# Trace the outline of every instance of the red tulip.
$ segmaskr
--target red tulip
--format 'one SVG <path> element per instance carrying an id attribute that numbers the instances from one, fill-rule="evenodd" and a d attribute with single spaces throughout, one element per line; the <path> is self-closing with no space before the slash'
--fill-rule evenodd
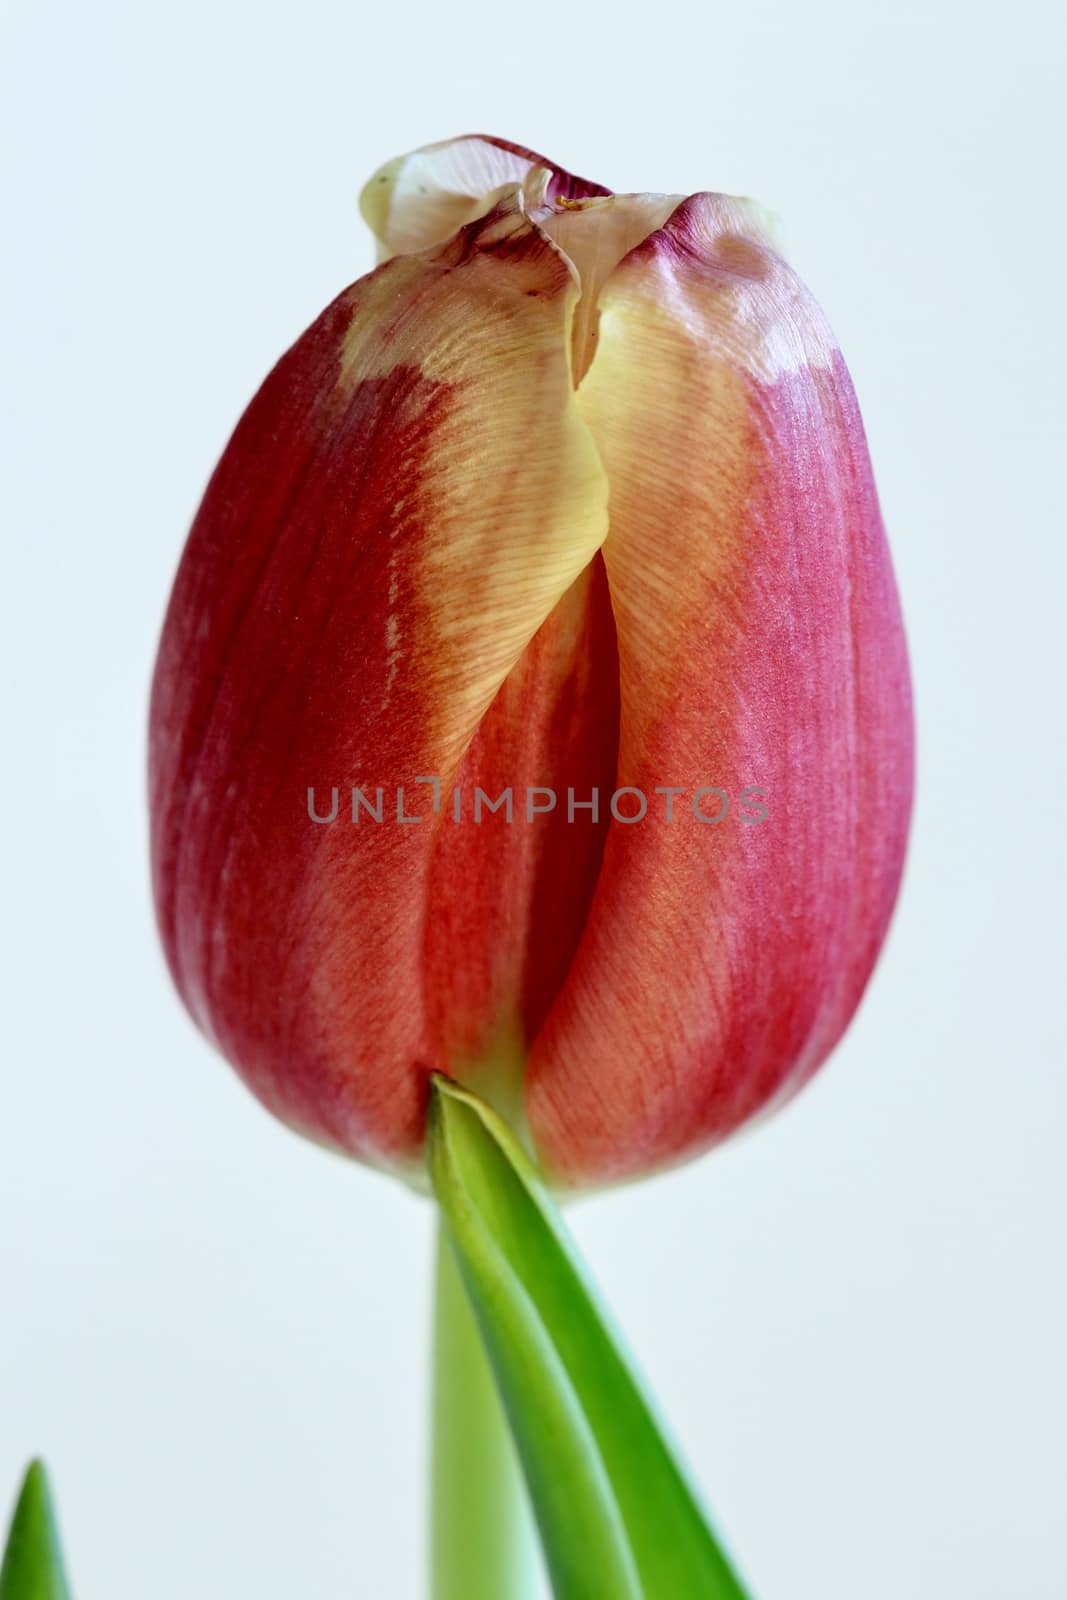
<path id="1" fill-rule="evenodd" d="M 913 783 L 910 687 L 898 602 L 853 387 L 824 318 L 747 203 L 713 194 L 615 196 L 503 141 L 472 137 L 433 147 L 386 166 L 366 188 L 363 207 L 390 258 L 341 294 L 281 360 L 245 413 L 210 483 L 184 553 L 164 630 L 152 693 L 150 782 L 155 895 L 172 974 L 193 1016 L 271 1110 L 308 1135 L 364 1159 L 412 1169 L 419 1161 L 430 1072 L 439 1068 L 508 1104 L 553 1179 L 572 1185 L 620 1179 L 700 1150 L 801 1086 L 830 1051 L 855 1011 L 886 932 L 901 873 Z"/>

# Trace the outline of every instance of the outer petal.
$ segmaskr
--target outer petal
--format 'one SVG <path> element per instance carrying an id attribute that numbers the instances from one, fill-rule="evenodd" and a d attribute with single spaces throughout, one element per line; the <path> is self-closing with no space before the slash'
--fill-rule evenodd
<path id="1" fill-rule="evenodd" d="M 421 775 L 450 781 L 486 708 L 538 629 L 596 552 L 606 532 L 606 483 L 571 390 L 567 350 L 576 289 L 567 262 L 523 215 L 515 194 L 437 253 L 397 258 L 344 292 L 277 366 L 244 416 L 208 488 L 176 581 L 157 665 L 151 712 L 151 798 L 155 892 L 164 942 L 177 984 L 193 1014 L 274 1112 L 319 1139 L 368 1158 L 403 1160 L 421 1140 L 427 1073 L 442 1062 L 425 992 L 422 950 L 428 880 L 438 826 Z M 407 809 L 425 814 L 413 825 L 347 822 L 349 785 L 405 787 Z M 308 787 L 324 815 L 338 786 L 341 816 L 329 827 L 308 819 Z"/>
<path id="2" fill-rule="evenodd" d="M 672 825 L 663 820 L 665 796 L 642 826 L 612 825 L 588 925 L 570 977 L 536 1044 L 527 1082 L 527 1109 L 538 1149 L 559 1178 L 576 1183 L 617 1179 L 699 1150 L 801 1084 L 827 1055 L 858 1003 L 886 930 L 901 871 L 912 789 L 911 694 L 898 603 L 853 389 L 825 322 L 807 292 L 767 245 L 741 203 L 697 195 L 624 260 L 603 291 L 596 358 L 578 394 L 611 480 L 611 530 L 604 551 L 618 631 L 621 684 L 619 785 L 725 789 L 733 811 L 718 825 L 699 822 L 682 796 Z M 746 785 L 765 790 L 766 822 L 744 822 L 738 800 Z M 702 809 L 714 817 L 722 802 L 706 795 Z"/>
<path id="3" fill-rule="evenodd" d="M 575 176 L 523 146 L 486 135 L 468 135 L 423 147 L 385 163 L 364 186 L 360 201 L 363 216 L 377 238 L 383 256 L 423 249 L 442 241 L 489 210 L 502 190 L 523 184 L 532 173 L 542 168 L 548 176 L 543 196 L 547 201 L 609 195 L 611 191 L 596 183 Z"/>

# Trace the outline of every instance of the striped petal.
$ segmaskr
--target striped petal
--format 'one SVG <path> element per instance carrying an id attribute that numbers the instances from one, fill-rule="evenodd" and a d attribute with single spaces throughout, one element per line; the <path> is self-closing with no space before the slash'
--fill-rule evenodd
<path id="1" fill-rule="evenodd" d="M 303 1132 L 367 1159 L 404 1163 L 420 1144 L 429 1074 L 444 1063 L 422 955 L 431 870 L 442 819 L 431 811 L 431 775 L 447 790 L 489 706 L 530 643 L 593 559 L 606 533 L 606 482 L 571 387 L 568 350 L 577 289 L 570 264 L 525 213 L 515 188 L 436 252 L 398 256 L 343 293 L 280 362 L 248 409 L 208 488 L 175 583 L 153 686 L 151 756 L 154 879 L 160 925 L 173 974 L 191 1012 L 269 1107 Z M 414 824 L 347 821 L 351 785 L 391 802 L 400 783 Z M 336 787 L 340 817 L 327 827 L 310 820 L 305 799 L 312 787 L 318 815 L 328 815 Z"/>
<path id="2" fill-rule="evenodd" d="M 625 258 L 602 289 L 596 355 L 577 395 L 611 482 L 610 532 L 603 551 L 616 623 L 620 678 L 618 785 L 641 789 L 658 809 L 641 827 L 612 822 L 587 924 L 567 981 L 536 1042 L 527 1073 L 527 1112 L 540 1154 L 560 1182 L 614 1181 L 696 1152 L 799 1087 L 826 1056 L 856 1008 L 885 933 L 901 873 L 910 804 L 912 733 L 909 682 L 901 618 L 860 419 L 848 375 L 821 313 L 742 203 L 698 194 Z M 761 797 L 745 807 L 741 791 L 759 788 Z"/>

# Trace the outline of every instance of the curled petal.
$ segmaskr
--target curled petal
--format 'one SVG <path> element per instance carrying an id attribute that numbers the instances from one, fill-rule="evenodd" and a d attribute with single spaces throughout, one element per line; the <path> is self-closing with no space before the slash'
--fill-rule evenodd
<path id="1" fill-rule="evenodd" d="M 617 784 L 640 788 L 659 809 L 641 827 L 612 823 L 586 929 L 570 975 L 534 1047 L 527 1080 L 527 1110 L 538 1149 L 556 1178 L 573 1183 L 614 1180 L 698 1151 L 799 1086 L 823 1060 L 853 1014 L 883 939 L 900 880 L 911 798 L 912 710 L 902 624 L 860 418 L 848 374 L 820 312 L 744 206 L 717 196 L 694 196 L 622 262 L 602 291 L 597 352 L 578 394 L 611 483 L 610 532 L 603 551 L 617 627 L 621 705 Z M 673 823 L 665 820 L 668 787 L 676 788 Z"/>
<path id="2" fill-rule="evenodd" d="M 484 135 L 469 135 L 425 146 L 390 161 L 377 170 L 364 187 L 360 199 L 362 215 L 377 238 L 383 257 L 424 249 L 451 237 L 458 229 L 484 215 L 504 191 L 524 184 L 533 172 L 544 171 L 546 178 L 543 194 L 546 201 L 610 194 L 604 187 L 571 174 L 521 145 Z"/>

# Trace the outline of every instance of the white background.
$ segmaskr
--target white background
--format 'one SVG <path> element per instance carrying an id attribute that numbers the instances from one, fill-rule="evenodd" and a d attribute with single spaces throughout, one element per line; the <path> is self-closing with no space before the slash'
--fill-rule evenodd
<path id="1" fill-rule="evenodd" d="M 362 179 L 386 156 L 463 131 L 499 132 L 617 188 L 750 192 L 782 215 L 792 257 L 827 308 L 852 367 L 867 421 L 909 623 L 920 725 L 920 795 L 906 887 L 889 946 L 856 1025 L 819 1081 L 775 1121 L 685 1172 L 580 1206 L 573 1224 L 761 1600 L 1057 1600 L 1067 1592 L 1064 1217 L 1062 708 L 1064 415 L 1062 34 L 1051 6 L 961 4 L 668 4 L 392 5 L 15 1 L 4 22 L 5 422 L 3 600 L 3 1078 L 0 1102 L 0 1496 L 9 1495 L 30 1452 L 49 1458 L 80 1600 L 354 1595 L 415 1600 L 422 1592 L 430 1210 L 395 1185 L 307 1146 L 268 1119 L 190 1027 L 170 990 L 155 942 L 146 885 L 142 755 L 147 679 L 169 583 L 198 493 L 237 415 L 275 356 L 372 257 L 354 202 Z"/>

